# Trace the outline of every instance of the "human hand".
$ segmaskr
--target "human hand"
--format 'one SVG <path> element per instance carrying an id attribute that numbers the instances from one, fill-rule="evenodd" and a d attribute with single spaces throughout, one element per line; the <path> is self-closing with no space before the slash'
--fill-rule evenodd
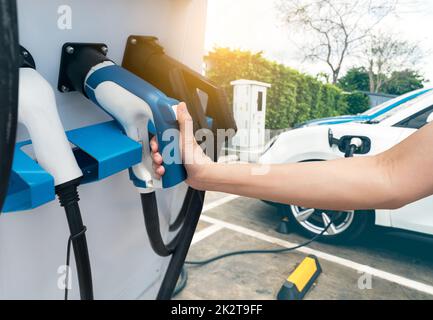
<path id="1" fill-rule="evenodd" d="M 180 134 L 179 138 L 180 142 L 180 149 L 182 157 L 182 161 L 187 171 L 187 183 L 192 187 L 199 190 L 202 190 L 202 184 L 205 173 L 209 165 L 213 164 L 212 160 L 207 156 L 204 153 L 202 149 L 198 144 L 195 138 L 193 130 L 193 121 L 185 103 L 180 103 L 177 108 L 177 117 L 179 124 Z M 153 164 L 154 173 L 158 179 L 162 178 L 165 173 L 165 169 L 163 165 L 164 160 L 160 152 L 158 143 L 155 136 L 150 142 Z"/>

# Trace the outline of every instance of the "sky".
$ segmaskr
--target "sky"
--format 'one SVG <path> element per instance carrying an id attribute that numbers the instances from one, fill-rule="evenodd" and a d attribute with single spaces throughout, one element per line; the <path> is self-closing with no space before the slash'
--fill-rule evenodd
<path id="1" fill-rule="evenodd" d="M 302 57 L 298 48 L 299 34 L 290 34 L 290 30 L 282 21 L 281 17 L 276 9 L 276 0 L 208 0 L 208 13 L 206 43 L 206 51 L 212 50 L 215 46 L 219 46 L 256 51 L 263 51 L 266 57 L 288 65 L 303 72 L 315 75 L 320 72 L 327 71 L 326 66 L 309 62 L 302 62 Z M 383 23 L 381 28 L 399 36 L 403 39 L 418 43 L 424 54 L 424 59 L 416 66 L 426 78 L 431 80 L 433 86 L 433 0 L 400 0 L 397 16 L 388 18 Z M 346 69 L 354 65 L 355 61 L 347 61 Z"/>

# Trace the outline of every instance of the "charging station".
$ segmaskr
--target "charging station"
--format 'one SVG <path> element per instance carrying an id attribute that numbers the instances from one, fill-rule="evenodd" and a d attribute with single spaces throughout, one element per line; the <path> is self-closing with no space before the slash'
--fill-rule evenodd
<path id="1" fill-rule="evenodd" d="M 129 168 L 136 166 L 143 160 L 143 144 L 127 135 L 124 128 L 108 113 L 80 94 L 73 92 L 71 84 L 62 83 L 61 59 L 66 43 L 105 44 L 97 48 L 120 66 L 125 59 L 125 43 L 131 43 L 131 35 L 139 35 L 157 37 L 166 57 L 188 77 L 187 81 L 170 83 L 170 89 L 154 82 L 148 81 L 170 98 L 180 99 L 190 103 L 197 129 L 205 127 L 213 130 L 236 128 L 225 98 L 217 88 L 201 76 L 207 3 L 199 0 L 91 1 L 78 0 L 70 1 L 44 0 L 36 2 L 17 0 L 17 6 L 21 54 L 30 66 L 37 67 L 37 71 L 54 90 L 58 113 L 68 142 L 81 172 L 80 205 L 84 222 L 93 281 L 94 298 L 99 299 L 170 299 L 187 253 L 203 204 L 204 193 L 190 189 L 181 180 L 154 191 L 160 235 L 167 243 L 176 238 L 181 245 L 167 257 L 155 254 L 140 213 L 143 207 L 130 180 Z M 14 151 L 15 155 L 5 203 L 0 220 L 0 299 L 63 299 L 63 289 L 60 284 L 65 275 L 63 269 L 66 243 L 69 235 L 68 227 L 55 198 L 57 180 L 37 156 L 40 144 L 35 145 L 30 130 L 19 124 Z M 69 299 L 78 299 L 80 295 L 76 266 L 71 264 Z M 196 97 L 189 99 L 189 95 L 174 95 L 173 90 L 190 94 L 199 87 L 209 96 L 209 103 L 198 103 Z M 138 65 L 145 57 L 136 56 L 128 66 L 137 64 L 136 77 L 142 77 Z M 53 148 L 49 154 L 52 161 L 62 163 L 62 157 Z M 51 127 L 47 124 L 40 134 L 49 137 Z M 166 78 L 168 70 L 155 70 Z M 123 21 L 114 25 L 112 21 Z"/>

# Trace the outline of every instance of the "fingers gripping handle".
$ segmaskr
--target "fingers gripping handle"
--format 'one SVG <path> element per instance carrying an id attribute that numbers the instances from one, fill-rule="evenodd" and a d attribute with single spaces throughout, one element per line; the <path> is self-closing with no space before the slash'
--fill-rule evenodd
<path id="1" fill-rule="evenodd" d="M 158 107 L 153 113 L 153 119 L 154 131 L 150 133 L 156 136 L 161 154 L 163 158 L 163 165 L 165 169 L 165 173 L 162 179 L 162 184 L 163 188 L 170 188 L 186 180 L 186 171 L 182 163 L 182 159 L 180 149 L 180 134 L 176 114 L 172 108 L 178 104 L 177 101 L 167 98 L 163 98 L 159 100 Z M 151 169 L 153 174 L 153 166 Z"/>
<path id="2" fill-rule="evenodd" d="M 169 98 L 163 93 L 145 81 L 119 66 L 113 64 L 92 70 L 86 80 L 85 91 L 88 97 L 100 106 L 120 123 L 130 138 L 138 140 L 143 143 L 144 158 L 142 164 L 133 168 L 131 176 L 136 186 L 142 188 L 156 187 L 168 188 L 173 187 L 186 180 L 186 172 L 182 162 L 179 146 L 179 127 L 176 117 L 176 110 L 172 107 L 178 104 L 176 100 Z M 150 156 L 150 136 L 156 136 L 164 160 L 165 174 L 161 182 L 154 178 L 152 163 Z M 137 135 L 143 129 L 149 132 L 147 134 Z M 152 182 L 144 181 L 146 176 L 152 178 Z"/>

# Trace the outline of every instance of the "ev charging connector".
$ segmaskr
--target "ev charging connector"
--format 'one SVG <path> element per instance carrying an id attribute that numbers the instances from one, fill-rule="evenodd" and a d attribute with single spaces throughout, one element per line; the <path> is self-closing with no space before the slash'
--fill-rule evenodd
<path id="1" fill-rule="evenodd" d="M 90 44 L 68 43 L 63 46 L 63 50 L 58 89 L 64 92 L 78 91 L 100 107 L 118 122 L 130 138 L 141 143 L 143 147 L 143 162 L 131 168 L 131 177 L 136 187 L 140 189 L 141 193 L 151 193 L 154 189 L 169 188 L 173 187 L 186 180 L 186 172 L 182 164 L 179 146 L 179 129 L 174 108 L 179 102 L 170 98 L 154 87 L 128 71 L 117 65 L 106 57 L 107 47 L 103 44 Z M 156 136 L 162 153 L 167 153 L 164 165 L 167 174 L 161 179 L 157 179 L 154 174 L 149 143 L 152 136 Z M 169 157 L 171 162 L 166 162 Z"/>
<path id="2" fill-rule="evenodd" d="M 145 223 L 150 242 L 155 253 L 163 257 L 173 255 L 157 297 L 159 299 L 171 299 L 177 281 L 188 251 L 203 205 L 204 193 L 189 188 L 181 210 L 176 220 L 169 228 L 170 232 L 179 231 L 170 243 L 166 244 L 161 236 L 155 189 L 175 187 L 186 179 L 186 173 L 181 161 L 178 126 L 174 108 L 180 100 L 186 102 L 193 117 L 195 128 L 236 129 L 234 120 L 222 90 L 212 85 L 205 79 L 184 66 L 179 69 L 177 80 L 170 82 L 170 88 L 163 88 L 155 85 L 117 65 L 107 57 L 108 47 L 102 43 L 67 43 L 63 46 L 58 88 L 62 92 L 78 91 L 96 104 L 115 119 L 129 137 L 143 145 L 143 156 L 142 163 L 130 169 L 130 176 L 141 195 Z M 161 180 L 154 177 L 149 143 L 152 136 L 156 136 L 164 160 L 165 174 Z M 198 100 L 197 88 L 209 94 L 208 110 L 206 114 Z M 166 97 L 171 95 L 171 88 L 178 88 L 182 94 L 173 97 L 178 100 Z M 166 77 L 168 73 L 158 71 L 160 65 L 158 62 L 157 74 Z M 214 114 L 211 110 L 220 110 Z M 174 65 L 170 64 L 168 71 Z M 196 79 L 200 81 L 190 81 Z"/>
<path id="3" fill-rule="evenodd" d="M 130 177 L 134 184 L 140 192 L 146 228 L 152 248 L 159 255 L 165 257 L 173 254 L 181 238 L 182 230 L 169 244 L 165 244 L 160 231 L 159 217 L 155 189 L 168 188 L 174 187 L 186 180 L 186 172 L 182 162 L 179 146 L 179 127 L 176 117 L 175 108 L 179 102 L 168 97 L 163 93 L 145 81 L 119 66 L 107 58 L 107 46 L 103 44 L 66 43 L 63 47 L 58 89 L 64 92 L 78 91 L 101 108 L 115 119 L 120 125 L 128 137 L 142 144 L 142 162 L 130 168 Z M 150 147 L 150 141 L 153 136 L 157 138 L 161 152 L 164 156 L 165 175 L 160 179 L 155 177 Z M 188 206 L 183 205 L 180 215 L 183 221 L 177 221 L 176 225 L 180 228 L 187 216 Z"/>
<path id="4" fill-rule="evenodd" d="M 352 136 L 348 135 L 340 138 L 335 138 L 334 134 L 332 129 L 328 129 L 328 141 L 331 148 L 335 146 L 339 149 L 340 152 L 344 154 L 346 158 L 352 157 L 354 155 L 364 155 L 368 154 L 371 150 L 371 139 L 365 136 Z"/>
<path id="5" fill-rule="evenodd" d="M 20 69 L 18 121 L 26 127 L 29 133 L 33 146 L 35 157 L 41 167 L 53 176 L 57 193 L 61 206 L 65 208 L 71 235 L 68 245 L 68 251 L 72 243 L 74 250 L 81 296 L 83 300 L 93 300 L 93 289 L 90 262 L 85 234 L 86 229 L 83 223 L 78 204 L 79 200 L 77 188 L 83 175 L 77 163 L 59 117 L 54 91 L 50 84 L 36 71 L 34 61 L 29 52 L 22 47 L 22 51 L 27 53 Z M 64 297 L 67 298 L 67 290 Z"/>
<path id="6" fill-rule="evenodd" d="M 157 38 L 149 36 L 132 35 L 128 38 L 122 65 L 126 69 L 148 82 L 171 97 L 186 103 L 194 122 L 194 130 L 210 129 L 215 137 L 213 147 L 213 160 L 217 161 L 224 144 L 233 137 L 237 129 L 232 108 L 223 89 L 204 76 L 167 54 Z M 172 258 L 157 299 L 171 299 L 175 285 L 180 274 L 196 227 L 198 223 L 202 209 L 205 192 L 189 188 L 184 204 L 189 207 L 190 218 L 184 220 L 180 214 L 176 222 L 186 221 L 184 228 L 190 228 L 179 241 L 177 249 Z M 180 224 L 175 222 L 169 230 L 174 231 Z M 224 137 L 220 136 L 220 129 L 224 133 Z M 205 144 L 209 146 L 209 140 Z"/>
<path id="7" fill-rule="evenodd" d="M 237 128 L 234 119 L 232 107 L 230 105 L 224 90 L 210 80 L 174 58 L 168 55 L 158 41 L 157 37 L 133 35 L 128 38 L 122 65 L 126 69 L 130 71 L 151 84 L 169 96 L 186 103 L 195 125 L 194 129 L 210 129 L 216 138 L 219 130 L 231 130 L 229 140 L 235 133 Z M 217 162 L 219 154 L 225 143 L 225 139 L 215 139 L 213 160 Z"/>

